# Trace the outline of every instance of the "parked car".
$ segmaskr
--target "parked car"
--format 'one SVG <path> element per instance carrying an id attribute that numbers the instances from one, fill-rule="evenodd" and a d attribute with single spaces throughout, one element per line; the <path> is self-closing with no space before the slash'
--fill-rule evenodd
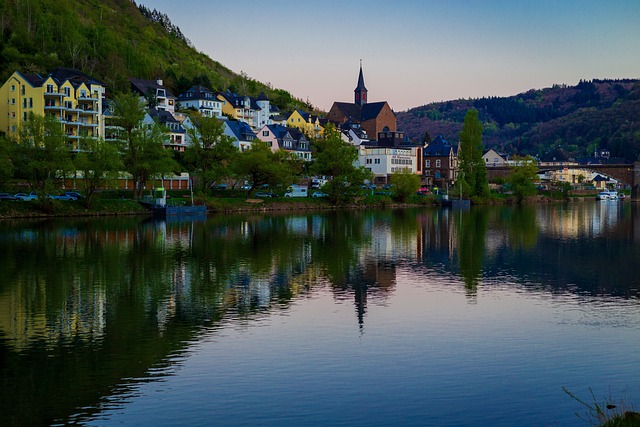
<path id="1" fill-rule="evenodd" d="M 251 185 L 249 184 L 245 184 L 241 186 L 241 190 L 246 191 L 250 190 L 251 189 Z"/>
<path id="2" fill-rule="evenodd" d="M 36 193 L 34 192 L 32 192 L 28 194 L 26 193 L 18 193 L 14 195 L 15 198 L 19 200 L 26 201 L 36 200 L 38 197 Z"/>
<path id="3" fill-rule="evenodd" d="M 223 184 L 219 184 L 215 186 L 215 189 L 218 190 L 227 190 L 228 187 L 227 184 L 221 183 Z"/>
<path id="4" fill-rule="evenodd" d="M 254 196 L 257 198 L 269 198 L 273 197 L 272 193 L 262 192 L 256 192 Z"/>
<path id="5" fill-rule="evenodd" d="M 314 198 L 318 198 L 325 197 L 329 196 L 327 194 L 319 191 L 317 191 L 312 194 L 313 199 Z"/>
<path id="6" fill-rule="evenodd" d="M 81 199 L 85 197 L 85 196 L 78 192 L 74 191 L 67 191 L 62 193 L 63 196 L 68 196 L 72 197 L 76 199 Z"/>
<path id="7" fill-rule="evenodd" d="M 0 200 L 18 200 L 15 196 L 8 193 L 0 193 Z"/>
<path id="8" fill-rule="evenodd" d="M 54 200 L 71 201 L 74 201 L 78 199 L 76 198 L 66 194 L 63 194 L 59 195 L 49 195 L 49 199 L 50 198 Z"/>

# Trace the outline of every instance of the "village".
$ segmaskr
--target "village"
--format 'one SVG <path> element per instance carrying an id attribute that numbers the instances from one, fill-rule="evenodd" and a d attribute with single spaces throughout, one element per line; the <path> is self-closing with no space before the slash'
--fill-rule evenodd
<path id="1" fill-rule="evenodd" d="M 159 124 L 167 134 L 163 144 L 167 150 L 182 153 L 193 144 L 192 136 L 198 132 L 193 116 L 215 118 L 223 122 L 224 132 L 240 152 L 247 150 L 257 141 L 263 141 L 274 151 L 282 150 L 307 163 L 313 160 L 311 140 L 322 137 L 326 126 L 330 123 L 339 130 L 342 141 L 357 148 L 358 158 L 354 165 L 370 172 L 373 178 L 367 184 L 375 188 L 388 186 L 393 173 L 403 170 L 420 177 L 421 192 L 448 192 L 449 187 L 455 187 L 459 171 L 459 145 L 446 140 L 439 134 L 433 139 L 426 133 L 422 141 L 412 141 L 398 128 L 394 111 L 387 101 L 369 102 L 361 63 L 352 102 L 334 102 L 325 117 L 300 110 L 284 112 L 270 102 L 264 92 L 255 97 L 228 92 L 214 92 L 207 87 L 195 86 L 176 97 L 160 80 L 129 79 L 131 91 L 145 104 L 144 125 Z M 113 101 L 107 97 L 108 89 L 103 83 L 80 71 L 68 68 L 57 68 L 46 76 L 16 72 L 0 87 L 0 128 L 10 138 L 18 133 L 30 114 L 55 117 L 62 125 L 70 152 L 88 151 L 82 144 L 87 138 L 109 142 L 120 138 L 120 128 L 114 124 Z M 625 163 L 611 157 L 607 150 L 596 150 L 592 158 L 578 160 L 569 157 L 560 147 L 535 159 L 542 170 L 535 183 L 542 192 L 560 184 L 578 191 L 596 191 L 622 188 L 622 184 L 609 176 L 590 170 L 587 165 Z M 504 171 L 489 175 L 491 189 L 501 190 L 504 182 L 498 178 L 511 166 L 517 165 L 518 160 L 511 159 L 509 154 L 486 149 L 482 157 L 487 170 Z M 184 172 L 171 176 L 163 176 L 163 186 L 172 189 L 187 189 L 190 185 L 190 173 Z M 127 174 L 120 174 L 118 188 L 131 189 L 135 184 Z M 297 183 L 312 186 L 310 178 Z"/>

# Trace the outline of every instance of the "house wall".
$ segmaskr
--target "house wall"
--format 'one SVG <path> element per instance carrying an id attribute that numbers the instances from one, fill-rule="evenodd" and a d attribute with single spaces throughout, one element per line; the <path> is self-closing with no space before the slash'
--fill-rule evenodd
<path id="1" fill-rule="evenodd" d="M 369 137 L 377 136 L 386 127 L 388 127 L 389 131 L 395 132 L 397 129 L 397 124 L 395 115 L 386 101 L 385 104 L 376 118 L 368 120 L 361 122 L 361 126 L 366 132 Z"/>

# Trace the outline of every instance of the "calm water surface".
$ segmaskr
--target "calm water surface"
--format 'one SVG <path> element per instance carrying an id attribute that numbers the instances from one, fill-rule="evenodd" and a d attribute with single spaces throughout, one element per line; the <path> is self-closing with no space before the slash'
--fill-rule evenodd
<path id="1" fill-rule="evenodd" d="M 155 425 L 303 425 L 556 426 L 589 425 L 576 416 L 586 409 L 563 391 L 563 386 L 585 400 L 610 398 L 640 405 L 640 212 L 634 204 L 617 202 L 587 202 L 568 205 L 477 208 L 462 212 L 436 209 L 272 215 L 216 216 L 181 222 L 157 222 L 142 218 L 0 221 L 0 425 Z"/>

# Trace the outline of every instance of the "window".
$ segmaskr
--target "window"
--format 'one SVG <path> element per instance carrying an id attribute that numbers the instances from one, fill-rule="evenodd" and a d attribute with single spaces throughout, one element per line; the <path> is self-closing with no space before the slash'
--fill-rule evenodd
<path id="1" fill-rule="evenodd" d="M 11 85 L 11 91 L 14 92 L 15 90 L 15 85 Z"/>
<path id="2" fill-rule="evenodd" d="M 375 164 L 380 164 L 380 159 L 378 158 L 379 159 L 375 159 Z"/>
<path id="3" fill-rule="evenodd" d="M 437 159 L 439 160 L 436 160 L 436 167 L 441 167 L 441 160 Z"/>
<path id="4" fill-rule="evenodd" d="M 66 96 L 70 96 L 70 88 L 68 87 L 64 87 L 64 93 Z"/>
<path id="5" fill-rule="evenodd" d="M 171 98 L 168 102 L 170 106 L 173 106 L 174 104 L 174 102 Z"/>
<path id="6" fill-rule="evenodd" d="M 14 105 L 15 105 L 16 101 L 15 103 L 15 98 L 12 98 L 11 100 L 11 104 Z"/>
<path id="7" fill-rule="evenodd" d="M 48 84 L 46 90 L 47 93 L 54 93 L 54 86 L 52 84 Z"/>
<path id="8" fill-rule="evenodd" d="M 24 95 L 25 95 L 26 91 L 25 85 L 22 85 L 21 90 L 21 94 Z"/>
<path id="9" fill-rule="evenodd" d="M 29 108 L 33 108 L 33 98 L 29 98 Z"/>
<path id="10" fill-rule="evenodd" d="M 269 136 L 269 131 L 264 131 L 263 130 L 262 135 L 265 137 Z"/>
<path id="11" fill-rule="evenodd" d="M 23 114 L 23 121 L 25 121 L 26 123 L 27 119 L 27 114 L 25 111 Z"/>
<path id="12" fill-rule="evenodd" d="M 371 164 L 372 163 L 372 159 L 366 159 L 366 164 Z"/>
<path id="13" fill-rule="evenodd" d="M 15 119 L 15 112 L 12 112 L 11 114 L 11 118 L 14 119 Z"/>
<path id="14" fill-rule="evenodd" d="M 426 160 L 425 163 L 425 165 L 428 169 L 430 166 L 430 160 Z"/>
<path id="15" fill-rule="evenodd" d="M 25 97 L 23 100 L 23 108 L 27 108 L 27 100 Z"/>

